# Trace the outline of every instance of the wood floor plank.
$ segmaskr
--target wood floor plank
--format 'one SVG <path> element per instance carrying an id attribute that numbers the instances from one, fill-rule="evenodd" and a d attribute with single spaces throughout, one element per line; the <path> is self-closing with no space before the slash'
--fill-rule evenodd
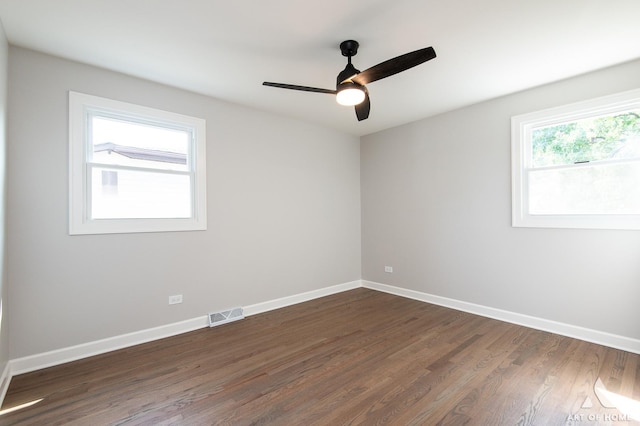
<path id="1" fill-rule="evenodd" d="M 619 409 L 602 407 L 592 387 L 599 377 L 608 390 L 638 401 L 640 397 L 640 355 L 370 290 L 358 289 L 253 316 L 216 328 L 200 330 L 14 377 L 4 402 L 3 409 L 42 399 L 31 407 L 0 415 L 0 425 L 255 425 L 262 424 L 289 425 L 387 424 L 396 425 L 474 424 L 489 425 L 551 425 L 580 424 L 573 416 L 621 419 Z M 625 416 L 621 424 L 640 424 Z"/>

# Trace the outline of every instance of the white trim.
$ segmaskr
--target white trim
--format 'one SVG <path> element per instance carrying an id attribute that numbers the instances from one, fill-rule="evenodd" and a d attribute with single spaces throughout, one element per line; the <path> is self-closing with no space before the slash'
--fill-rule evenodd
<path id="1" fill-rule="evenodd" d="M 559 322 L 508 311 L 434 295 L 413 290 L 401 288 L 384 284 L 362 280 L 362 287 L 370 289 L 458 310 L 519 325 L 586 341 L 634 353 L 640 354 L 640 340 Z"/>
<path id="2" fill-rule="evenodd" d="M 4 400 L 10 384 L 12 376 L 11 374 L 11 363 L 7 361 L 0 377 L 0 407 Z"/>
<path id="3" fill-rule="evenodd" d="M 254 315 L 269 311 L 304 302 L 330 295 L 362 287 L 360 280 L 355 281 L 311 291 L 295 295 L 255 304 L 244 307 L 244 312 L 245 316 Z"/>
<path id="4" fill-rule="evenodd" d="M 470 313 L 586 341 L 640 354 L 640 340 L 540 318 L 466 302 L 384 284 L 363 280 L 349 282 L 294 295 L 255 304 L 244 307 L 245 316 L 250 316 L 350 290 L 362 287 Z M 208 315 L 175 323 L 104 339 L 21 358 L 10 360 L 0 377 L 0 405 L 8 388 L 12 376 L 29 372 L 152 341 L 208 327 Z"/>
<path id="5" fill-rule="evenodd" d="M 208 319 L 205 315 L 200 317 L 175 323 L 125 334 L 95 341 L 11 360 L 10 363 L 12 376 L 29 372 L 65 363 L 148 342 L 196 330 L 208 326 Z"/>

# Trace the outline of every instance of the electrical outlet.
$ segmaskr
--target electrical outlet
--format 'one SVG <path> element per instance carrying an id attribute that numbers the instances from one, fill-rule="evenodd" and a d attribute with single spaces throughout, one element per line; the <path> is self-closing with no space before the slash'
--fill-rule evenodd
<path id="1" fill-rule="evenodd" d="M 182 295 L 171 295 L 173 296 L 169 296 L 169 305 L 178 304 L 182 303 L 183 302 L 183 298 Z"/>
<path id="2" fill-rule="evenodd" d="M 393 267 L 391 266 L 385 266 L 384 269 L 385 273 L 393 273 Z"/>

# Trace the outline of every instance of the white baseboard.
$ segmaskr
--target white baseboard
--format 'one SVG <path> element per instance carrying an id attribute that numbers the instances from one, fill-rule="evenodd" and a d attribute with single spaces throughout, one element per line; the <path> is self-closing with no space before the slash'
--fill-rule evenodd
<path id="1" fill-rule="evenodd" d="M 244 307 L 244 315 L 249 316 L 277 309 L 334 294 L 361 287 L 361 280 L 350 282 L 333 286 L 281 298 Z"/>
<path id="2" fill-rule="evenodd" d="M 568 324 L 484 306 L 416 291 L 374 282 L 362 280 L 363 287 L 400 296 L 450 308 L 474 314 L 524 326 L 582 340 L 634 353 L 640 354 L 640 340 Z"/>
<path id="3" fill-rule="evenodd" d="M 121 335 L 38 354 L 10 360 L 10 370 L 12 376 L 37 370 L 120 349 L 184 333 L 208 326 L 208 319 L 206 315 L 201 317 Z"/>
<path id="4" fill-rule="evenodd" d="M 21 374 L 108 352 L 164 338 L 200 329 L 208 326 L 208 316 L 204 316 L 166 325 L 99 340 L 56 350 L 11 360 L 8 364 L 10 377 Z M 362 287 L 359 280 L 286 297 L 243 307 L 245 316 L 249 316 L 303 302 L 352 289 Z"/>
<path id="5" fill-rule="evenodd" d="M 640 354 L 640 340 L 612 334 L 484 306 L 374 282 L 359 280 L 251 305 L 244 307 L 245 316 L 249 316 L 361 287 L 388 293 L 508 322 L 558 334 Z M 3 399 L 12 376 L 29 372 L 100 354 L 188 332 L 209 326 L 207 315 L 197 318 L 78 345 L 16 359 L 10 360 L 0 376 L 0 404 Z"/>
<path id="6" fill-rule="evenodd" d="M 7 362 L 0 376 L 0 407 L 8 390 L 11 379 L 10 368 L 10 362 Z"/>

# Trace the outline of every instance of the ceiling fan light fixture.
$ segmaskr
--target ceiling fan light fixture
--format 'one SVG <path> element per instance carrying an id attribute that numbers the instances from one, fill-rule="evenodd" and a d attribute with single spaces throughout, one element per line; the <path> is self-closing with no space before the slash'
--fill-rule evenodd
<path id="1" fill-rule="evenodd" d="M 336 101 L 341 105 L 348 106 L 352 106 L 357 105 L 363 102 L 365 98 L 365 94 L 364 89 L 357 84 L 350 82 L 340 84 L 337 90 Z"/>

